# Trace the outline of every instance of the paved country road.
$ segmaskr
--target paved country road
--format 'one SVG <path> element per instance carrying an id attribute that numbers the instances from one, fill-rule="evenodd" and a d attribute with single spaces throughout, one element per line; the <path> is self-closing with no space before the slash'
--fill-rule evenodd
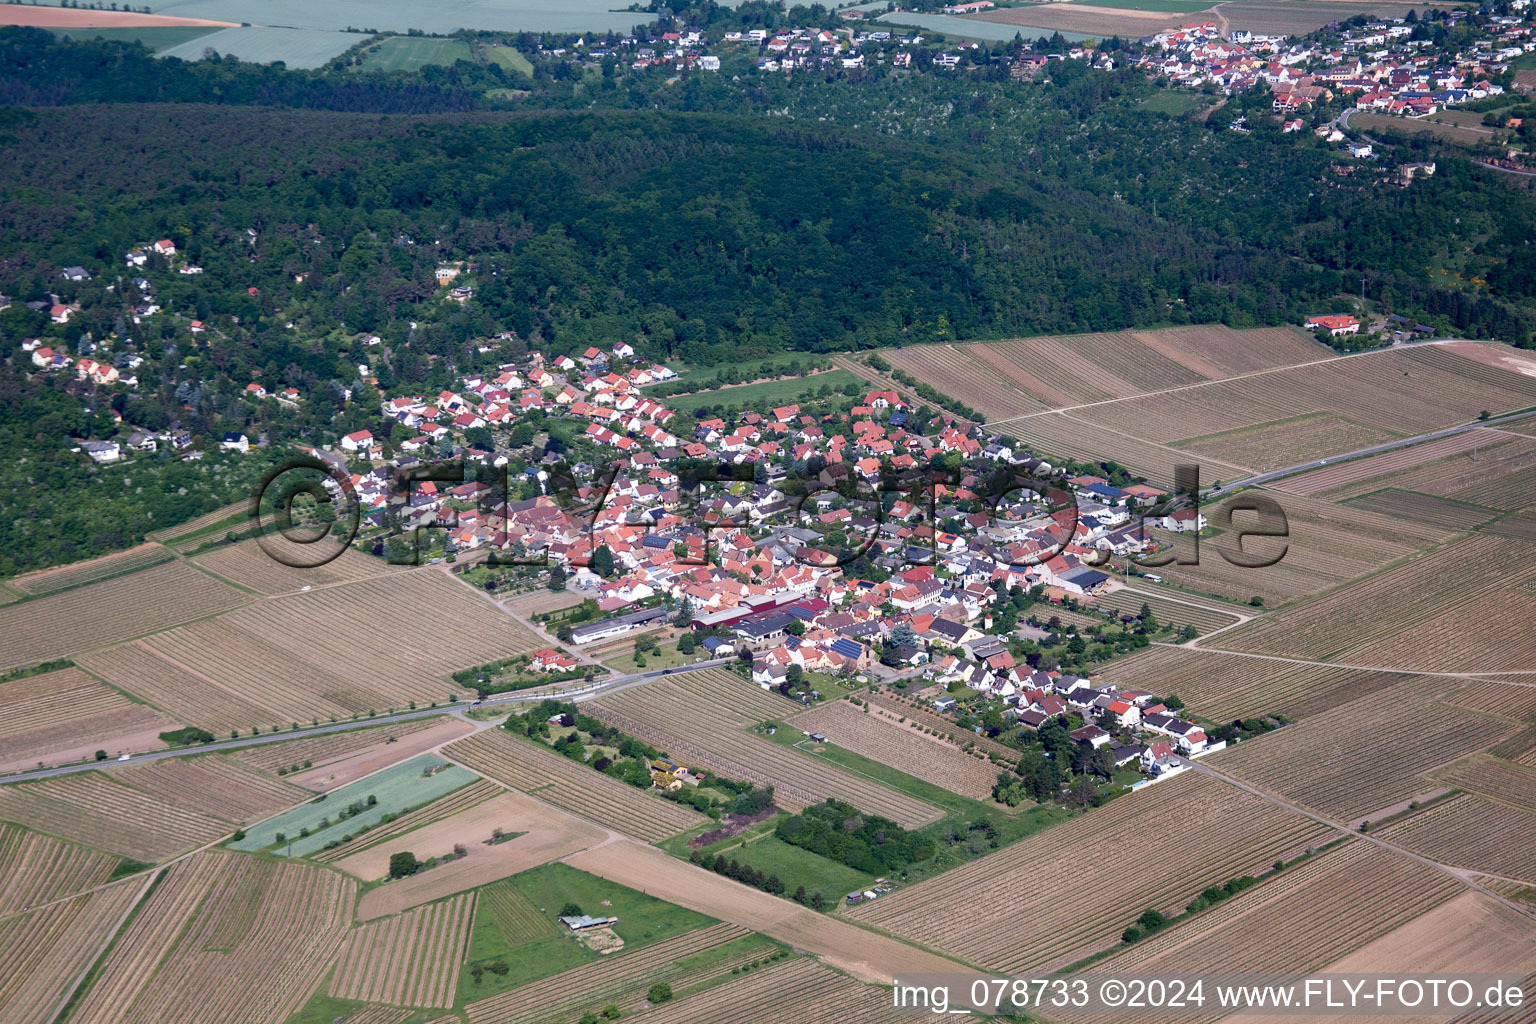
<path id="1" fill-rule="evenodd" d="M 1522 410 L 1453 426 L 1323 459 L 1311 461 L 1226 482 L 1220 486 L 1203 492 L 1207 497 L 1214 498 L 1241 488 L 1261 485 L 1283 477 L 1367 456 L 1395 450 L 1446 437 L 1458 435 L 1471 430 L 1489 428 L 1530 416 L 1530 410 Z"/>
<path id="2" fill-rule="evenodd" d="M 445 714 L 466 719 L 465 712 L 472 707 L 491 707 L 539 702 L 549 698 L 579 702 L 594 699 L 607 693 L 642 685 L 664 676 L 731 664 L 734 659 L 724 658 L 598 680 L 581 686 L 559 691 L 521 692 L 498 695 L 473 703 L 464 702 L 282 732 L 177 748 L 130 756 L 126 759 L 87 762 L 33 770 L 0 776 L 0 783 L 21 782 L 86 771 L 108 769 L 120 765 L 140 764 L 166 758 L 237 749 Z"/>

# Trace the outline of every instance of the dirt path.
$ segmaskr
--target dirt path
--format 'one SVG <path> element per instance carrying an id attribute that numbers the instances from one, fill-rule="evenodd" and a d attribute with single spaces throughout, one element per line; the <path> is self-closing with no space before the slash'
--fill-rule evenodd
<path id="1" fill-rule="evenodd" d="M 675 858 L 656 848 L 625 838 L 564 858 L 566 864 L 710 916 L 754 930 L 821 957 L 827 963 L 869 983 L 887 985 L 894 979 L 919 973 L 963 973 L 968 969 L 958 962 L 749 887 Z"/>

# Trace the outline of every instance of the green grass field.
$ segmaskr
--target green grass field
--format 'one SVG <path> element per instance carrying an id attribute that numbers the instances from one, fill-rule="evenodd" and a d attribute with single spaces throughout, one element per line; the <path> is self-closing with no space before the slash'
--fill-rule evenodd
<path id="1" fill-rule="evenodd" d="M 488 62 L 497 64 L 506 69 L 517 72 L 531 79 L 533 74 L 533 67 L 528 58 L 515 48 L 507 45 L 486 45 L 481 48 L 481 53 Z"/>
<path id="2" fill-rule="evenodd" d="M 490 913 L 477 914 L 467 959 L 460 977 L 459 1000 L 465 1003 L 522 985 L 599 958 L 557 924 L 558 912 L 568 903 L 576 903 L 586 915 L 618 917 L 614 932 L 624 939 L 626 951 L 693 930 L 713 922 L 707 917 L 557 862 L 531 869 L 506 880 L 550 923 L 554 935 L 510 946 Z M 510 967 L 504 976 L 487 971 L 476 985 L 469 970 L 477 963 L 483 965 L 500 960 Z"/>
<path id="3" fill-rule="evenodd" d="M 53 29 L 56 36 L 67 36 L 77 41 L 99 39 L 111 41 L 140 42 L 150 50 L 160 51 L 189 42 L 220 30 L 215 26 L 150 26 L 144 27 Z"/>
<path id="4" fill-rule="evenodd" d="M 1510 68 L 1517 71 L 1526 70 L 1536 70 L 1536 50 L 1522 55 L 1510 62 Z"/>
<path id="5" fill-rule="evenodd" d="M 679 395 L 661 399 L 664 403 L 675 409 L 691 412 L 705 406 L 714 407 L 733 405 L 765 412 L 775 407 L 799 402 L 825 387 L 830 387 L 834 393 L 839 393 L 847 384 L 861 384 L 860 379 L 847 370 L 838 369 L 810 376 L 743 385 L 686 395 Z"/>
<path id="6" fill-rule="evenodd" d="M 694 662 L 706 657 L 701 648 L 691 655 L 685 655 L 678 652 L 676 643 L 660 643 L 661 656 L 646 653 L 644 670 L 667 668 Z M 633 647 L 619 655 L 603 660 L 601 663 L 621 675 L 643 670 L 635 661 Z"/>
<path id="7" fill-rule="evenodd" d="M 765 837 L 731 847 L 732 839 L 719 844 L 723 849 L 721 855 L 780 878 L 786 886 L 786 895 L 792 896 L 798 886 L 803 885 L 808 893 L 822 892 L 829 906 L 841 903 L 845 894 L 866 888 L 874 882 L 873 876 L 787 843 L 770 834 Z"/>
<path id="8" fill-rule="evenodd" d="M 424 769 L 444 762 L 433 754 L 423 754 L 328 794 L 321 800 L 309 802 L 253 827 L 244 838 L 230 844 L 233 849 L 249 852 L 262 850 L 277 843 L 277 833 L 283 833 L 290 839 L 272 850 L 275 854 L 301 856 L 323 849 L 326 842 L 354 833 L 364 824 L 375 824 L 387 813 L 397 813 L 427 803 L 474 781 L 477 777 L 466 769 L 451 765 L 431 776 L 422 776 Z M 338 820 L 337 814 L 355 801 L 366 801 L 370 795 L 377 798 L 377 804 L 358 814 Z M 300 829 L 309 829 L 310 835 L 299 836 Z"/>
<path id="9" fill-rule="evenodd" d="M 474 60 L 473 52 L 467 42 L 457 39 L 422 37 L 390 36 L 366 51 L 360 70 L 389 72 L 398 71 L 412 72 L 428 65 L 450 66 L 457 60 Z"/>
<path id="10" fill-rule="evenodd" d="M 1175 117 L 1184 115 L 1200 107 L 1204 99 L 1200 96 L 1192 93 L 1170 90 L 1158 92 L 1141 103 L 1142 109 Z"/>

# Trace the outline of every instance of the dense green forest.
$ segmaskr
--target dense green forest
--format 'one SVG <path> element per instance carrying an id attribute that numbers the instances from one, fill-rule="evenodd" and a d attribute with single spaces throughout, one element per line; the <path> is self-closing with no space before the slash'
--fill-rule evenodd
<path id="1" fill-rule="evenodd" d="M 1137 71 L 1058 63 L 1049 82 L 1012 82 L 1002 64 L 962 76 L 706 76 L 540 81 L 513 110 L 486 110 L 487 70 L 464 63 L 415 75 L 361 76 L 212 61 L 184 65 L 120 42 L 67 43 L 39 30 L 0 28 L 0 144 L 0 291 L 14 301 L 0 316 L 7 494 L 0 504 L 1 573 L 106 551 L 212 506 L 252 464 L 199 491 L 208 469 L 166 458 L 97 469 L 67 451 L 74 439 L 105 436 L 113 411 L 131 425 L 158 429 L 178 419 L 205 443 L 227 429 L 264 433 L 273 444 L 388 426 L 373 403 L 346 400 L 364 363 L 390 392 L 423 392 L 536 347 L 562 353 L 629 339 L 644 356 L 706 366 L 803 351 L 1197 322 L 1242 326 L 1294 322 L 1361 288 L 1382 308 L 1428 319 L 1446 331 L 1530 345 L 1536 309 L 1536 198 L 1508 179 L 1454 156 L 1409 188 L 1345 162 L 1308 132 L 1284 137 L 1268 123 L 1266 95 L 1232 97 L 1222 118 L 1170 117 L 1143 106 L 1158 90 Z M 130 337 L 144 361 L 132 396 L 33 379 L 20 341 L 34 337 L 74 352 L 80 338 Z M 127 304 L 141 300 L 122 253 L 152 239 L 169 238 L 205 272 L 186 278 L 153 261 L 154 301 L 173 313 L 129 324 Z M 475 291 L 469 303 L 446 302 L 433 272 L 443 261 L 464 261 Z M 241 398 L 252 379 L 305 392 L 299 410 Z M 53 296 L 81 307 L 64 326 L 23 305 Z M 1224 130 L 1230 115 L 1254 112 L 1251 135 Z M 74 515 L 62 497 L 111 492 Z M 63 281 L 59 269 L 80 264 L 96 275 L 90 281 Z M 193 316 L 212 328 L 195 340 L 185 333 Z"/>

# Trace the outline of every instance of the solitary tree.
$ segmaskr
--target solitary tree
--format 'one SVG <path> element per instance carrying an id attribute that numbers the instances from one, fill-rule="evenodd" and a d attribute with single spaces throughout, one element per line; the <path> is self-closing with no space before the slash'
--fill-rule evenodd
<path id="1" fill-rule="evenodd" d="M 394 878 L 402 878 L 415 874 L 420 868 L 420 864 L 415 855 L 409 851 L 401 851 L 391 855 L 389 863 L 389 877 Z"/>
<path id="2" fill-rule="evenodd" d="M 671 999 L 673 995 L 672 989 L 669 983 L 663 982 L 659 982 L 651 986 L 648 992 L 648 999 L 653 1004 L 658 1004 L 663 1003 Z"/>

